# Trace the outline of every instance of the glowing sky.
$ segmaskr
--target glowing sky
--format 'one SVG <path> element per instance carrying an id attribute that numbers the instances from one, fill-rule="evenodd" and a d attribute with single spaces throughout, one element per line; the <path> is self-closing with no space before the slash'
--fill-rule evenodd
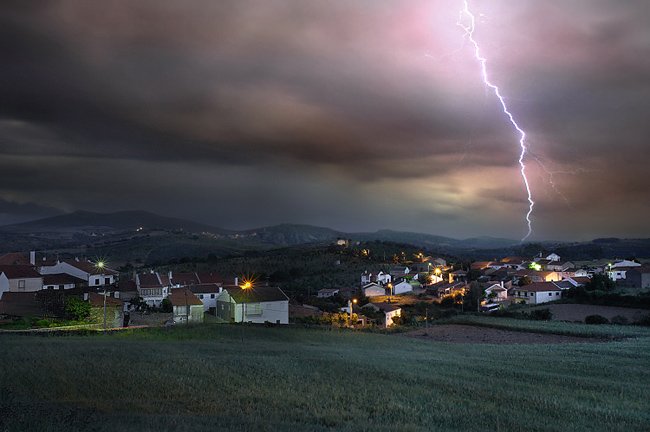
<path id="1" fill-rule="evenodd" d="M 0 22 L 0 221 L 54 209 L 105 211 L 143 209 L 236 229 L 285 222 L 318 224 L 344 230 L 405 229 L 459 237 L 494 235 L 521 238 L 526 230 L 522 218 L 527 205 L 518 170 L 518 145 L 494 98 L 481 83 L 479 68 L 456 23 L 461 1 L 332 0 L 132 1 L 3 1 Z M 599 236 L 649 236 L 650 193 L 648 186 L 650 159 L 650 14 L 646 1 L 555 0 L 537 1 L 478 0 L 470 2 L 474 11 L 483 14 L 475 31 L 491 72 L 528 135 L 531 150 L 555 173 L 552 178 L 568 203 L 548 184 L 548 176 L 531 161 L 530 182 L 536 198 L 533 239 L 584 239 Z"/>

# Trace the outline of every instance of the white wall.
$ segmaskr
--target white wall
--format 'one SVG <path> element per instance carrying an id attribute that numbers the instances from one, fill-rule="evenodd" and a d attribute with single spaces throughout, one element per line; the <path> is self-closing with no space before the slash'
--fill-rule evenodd
<path id="1" fill-rule="evenodd" d="M 243 322 L 261 323 L 269 322 L 274 324 L 278 322 L 281 324 L 288 324 L 288 300 L 282 301 L 256 303 L 237 304 L 235 308 L 235 322 L 242 322 L 242 312 L 245 312 Z"/>
<path id="2" fill-rule="evenodd" d="M 401 282 L 398 284 L 394 285 L 393 292 L 396 295 L 408 292 L 412 292 L 413 288 L 409 283 L 405 282 Z"/>

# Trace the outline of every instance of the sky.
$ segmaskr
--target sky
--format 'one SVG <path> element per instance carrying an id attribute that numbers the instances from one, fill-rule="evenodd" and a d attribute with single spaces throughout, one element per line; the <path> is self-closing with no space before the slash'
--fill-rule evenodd
<path id="1" fill-rule="evenodd" d="M 23 1 L 4 0 L 0 16 L 0 224 L 79 209 L 94 211 L 145 210 L 234 229 L 285 223 L 307 223 L 348 231 L 409 230 L 463 238 L 480 235 L 520 238 L 525 235 L 526 194 L 518 166 L 518 138 L 481 80 L 479 65 L 457 21 L 463 0 L 238 0 L 226 1 L 192 0 Z M 646 1 L 586 0 L 469 0 L 470 7 L 478 17 L 475 36 L 486 59 L 490 79 L 501 88 L 512 113 L 527 134 L 530 151 L 526 160 L 535 205 L 531 240 L 582 240 L 605 236 L 650 237 L 649 141 L 650 133 L 650 11 Z"/>

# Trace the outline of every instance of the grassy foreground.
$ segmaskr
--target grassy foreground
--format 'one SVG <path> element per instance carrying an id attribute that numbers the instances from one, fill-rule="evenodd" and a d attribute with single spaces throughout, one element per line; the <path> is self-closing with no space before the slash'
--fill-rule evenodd
<path id="1" fill-rule="evenodd" d="M 4 432 L 80 430 L 107 431 L 221 430 L 238 431 L 487 431 L 647 431 L 650 424 L 650 337 L 603 343 L 550 345 L 479 345 L 435 343 L 391 335 L 285 328 L 240 327 L 225 325 L 208 325 L 200 327 L 140 330 L 124 334 L 80 336 L 30 336 L 0 335 L 0 430 Z"/>

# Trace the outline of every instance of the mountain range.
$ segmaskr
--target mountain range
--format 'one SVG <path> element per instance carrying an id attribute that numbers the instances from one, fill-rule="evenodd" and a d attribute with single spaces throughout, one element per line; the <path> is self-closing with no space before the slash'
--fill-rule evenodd
<path id="1" fill-rule="evenodd" d="M 348 233 L 324 227 L 295 224 L 284 224 L 245 230 L 231 230 L 183 219 L 162 216 L 146 211 L 123 211 L 111 213 L 99 213 L 84 211 L 77 211 L 71 213 L 49 217 L 22 223 L 0 226 L 0 252 L 5 252 L 31 249 L 64 251 L 68 253 L 103 254 L 123 257 L 130 260 L 162 261 L 172 258 L 205 256 L 212 253 L 218 256 L 304 245 L 330 244 L 339 239 L 347 239 L 353 242 L 377 242 L 410 245 L 435 253 L 474 259 L 493 259 L 500 256 L 513 255 L 532 256 L 543 250 L 556 250 L 564 259 L 581 260 L 621 257 L 650 257 L 650 239 L 627 239 L 607 238 L 586 242 L 543 242 L 523 244 L 515 240 L 488 236 L 459 239 L 429 234 L 388 230 L 369 232 Z"/>

